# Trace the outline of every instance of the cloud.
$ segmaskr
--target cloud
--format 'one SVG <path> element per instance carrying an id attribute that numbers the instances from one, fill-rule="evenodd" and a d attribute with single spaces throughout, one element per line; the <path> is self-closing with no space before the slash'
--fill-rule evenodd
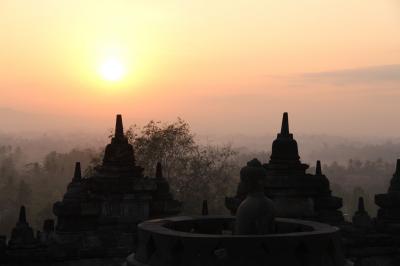
<path id="1" fill-rule="evenodd" d="M 400 64 L 395 64 L 393 65 L 386 65 L 376 66 L 361 68 L 347 69 L 335 71 L 318 72 L 308 73 L 303 74 L 302 77 L 307 80 L 312 80 L 316 81 L 329 82 L 342 85 L 349 84 L 353 84 L 357 83 L 360 84 L 383 83 L 389 82 L 390 83 L 395 83 L 400 82 Z"/>

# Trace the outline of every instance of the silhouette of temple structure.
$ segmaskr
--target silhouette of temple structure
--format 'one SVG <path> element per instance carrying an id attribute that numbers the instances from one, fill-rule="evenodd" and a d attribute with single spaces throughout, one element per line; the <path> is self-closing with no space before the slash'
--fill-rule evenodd
<path id="1" fill-rule="evenodd" d="M 353 214 L 352 220 L 354 227 L 365 230 L 366 231 L 371 230 L 373 225 L 372 220 L 370 216 L 366 210 L 364 204 L 364 200 L 361 196 L 358 201 L 358 208 L 354 215 Z"/>
<path id="2" fill-rule="evenodd" d="M 26 219 L 26 211 L 24 206 L 21 206 L 19 216 L 19 218 L 12 232 L 10 240 L 8 244 L 10 248 L 14 249 L 17 248 L 30 248 L 34 247 L 38 245 L 38 241 L 35 239 L 34 235 L 33 230 L 29 225 Z"/>
<path id="3" fill-rule="evenodd" d="M 39 261 L 47 259 L 47 255 L 45 251 L 45 247 L 38 237 L 34 233 L 27 220 L 25 207 L 21 206 L 17 223 L 16 224 L 12 231 L 10 239 L 8 242 L 8 246 L 4 246 L 3 252 L 0 252 L 3 256 L 6 255 L 9 261 L 16 263 L 26 263 L 26 261 L 30 261 L 34 260 Z M 0 263 L 2 262 L 0 259 Z"/>
<path id="4" fill-rule="evenodd" d="M 76 247 L 76 241 L 83 239 L 84 244 L 89 237 L 91 245 L 84 248 L 89 250 L 98 250 L 114 253 L 120 252 L 125 253 L 130 251 L 134 244 L 132 234 L 136 229 L 136 225 L 140 222 L 152 218 L 169 216 L 179 213 L 181 208 L 181 203 L 175 200 L 169 192 L 169 184 L 162 176 L 161 164 L 157 165 L 157 173 L 155 178 L 144 177 L 142 167 L 136 165 L 133 148 L 124 134 L 121 114 L 116 116 L 115 135 L 111 138 L 111 143 L 106 146 L 102 164 L 94 168 L 93 174 L 86 178 L 82 178 L 80 163 L 76 163 L 74 176 L 65 193 L 63 200 L 54 204 L 54 213 L 57 217 L 56 233 L 63 243 L 72 243 L 71 248 Z"/>
<path id="5" fill-rule="evenodd" d="M 317 162 L 315 175 L 306 173 L 309 166 L 300 161 L 297 142 L 293 137 L 289 130 L 288 114 L 284 112 L 282 121 L 281 132 L 277 134 L 277 138 L 273 142 L 272 147 L 272 151 L 269 162 L 263 165 L 266 170 L 266 176 L 264 184 L 265 195 L 274 201 L 278 217 L 298 218 L 314 220 L 331 224 L 338 224 L 344 222 L 342 212 L 338 210 L 342 207 L 342 199 L 332 196 L 329 182 L 326 176 L 322 174 L 321 165 L 319 161 Z M 236 197 L 226 199 L 226 207 L 235 215 L 238 206 L 242 200 L 246 197 L 247 193 L 243 188 L 242 184 L 239 184 Z"/>
<path id="6" fill-rule="evenodd" d="M 397 161 L 395 173 L 394 173 L 390 183 L 390 186 L 386 194 L 379 194 L 375 196 L 375 202 L 380 208 L 377 214 L 377 226 L 379 231 L 390 233 L 400 238 L 400 158 Z"/>

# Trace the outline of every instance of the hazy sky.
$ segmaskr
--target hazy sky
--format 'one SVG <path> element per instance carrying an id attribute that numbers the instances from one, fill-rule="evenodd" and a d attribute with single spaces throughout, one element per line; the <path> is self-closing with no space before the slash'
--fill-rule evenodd
<path id="1" fill-rule="evenodd" d="M 250 133 L 275 132 L 279 126 L 281 113 L 287 110 L 290 114 L 291 126 L 296 132 L 353 135 L 360 131 L 365 135 L 400 135 L 400 0 L 394 0 L 212 0 L 191 1 L 183 0 L 123 1 L 87 0 L 0 0 L 0 108 L 61 118 L 70 117 L 84 121 L 93 120 L 93 125 L 86 122 L 79 126 L 85 129 L 97 125 L 109 126 L 116 113 L 123 113 L 127 124 L 151 120 L 172 120 L 178 116 L 188 121 L 198 133 Z M 98 70 L 109 57 L 116 58 L 124 68 L 125 76 L 119 81 L 105 81 Z"/>

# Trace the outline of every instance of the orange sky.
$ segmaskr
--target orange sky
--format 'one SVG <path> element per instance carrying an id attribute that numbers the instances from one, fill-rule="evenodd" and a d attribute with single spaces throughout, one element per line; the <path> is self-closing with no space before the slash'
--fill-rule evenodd
<path id="1" fill-rule="evenodd" d="M 72 0 L 64 1 L 42 0 L 1 0 L 0 5 L 0 107 L 24 112 L 65 117 L 87 117 L 107 126 L 115 113 L 122 113 L 130 123 L 152 120 L 171 120 L 179 116 L 190 122 L 195 130 L 202 133 L 257 133 L 276 130 L 276 121 L 283 111 L 289 111 L 297 131 L 310 133 L 355 134 L 360 131 L 373 135 L 383 131 L 390 135 L 400 135 L 400 123 L 390 123 L 389 118 L 398 120 L 400 93 L 400 2 L 396 0 L 287 0 L 185 1 L 181 0 L 127 1 Z M 105 81 L 99 74 L 100 63 L 109 55 L 118 57 L 126 68 L 126 76 L 119 82 Z"/>

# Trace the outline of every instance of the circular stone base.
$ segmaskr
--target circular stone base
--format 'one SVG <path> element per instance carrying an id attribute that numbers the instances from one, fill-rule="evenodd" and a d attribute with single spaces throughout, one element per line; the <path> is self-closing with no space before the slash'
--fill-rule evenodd
<path id="1" fill-rule="evenodd" d="M 301 220 L 276 218 L 276 233 L 265 235 L 233 235 L 232 230 L 236 218 L 229 216 L 201 216 L 199 217 L 174 217 L 165 219 L 146 221 L 138 226 L 139 243 L 135 254 L 131 254 L 126 261 L 126 266 L 226 266 L 314 266 L 343 266 L 345 262 L 341 244 L 339 229 L 326 224 Z"/>

